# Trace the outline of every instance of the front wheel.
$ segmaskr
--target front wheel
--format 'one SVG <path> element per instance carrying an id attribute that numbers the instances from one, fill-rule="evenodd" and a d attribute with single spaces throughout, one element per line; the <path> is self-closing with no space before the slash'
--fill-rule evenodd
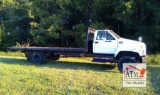
<path id="1" fill-rule="evenodd" d="M 118 66 L 117 64 L 118 68 L 118 69 L 122 74 L 123 68 L 123 63 L 136 63 L 136 62 L 135 58 L 127 56 L 123 56 L 125 57 L 120 58 L 118 62 Z"/>

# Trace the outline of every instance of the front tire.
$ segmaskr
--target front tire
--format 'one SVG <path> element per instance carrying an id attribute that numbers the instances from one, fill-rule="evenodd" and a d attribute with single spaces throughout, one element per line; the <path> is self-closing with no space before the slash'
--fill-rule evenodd
<path id="1" fill-rule="evenodd" d="M 118 62 L 118 66 L 117 64 L 118 68 L 118 69 L 122 74 L 123 68 L 123 63 L 136 63 L 136 62 L 135 58 L 127 56 L 123 56 L 125 57 L 120 58 Z"/>

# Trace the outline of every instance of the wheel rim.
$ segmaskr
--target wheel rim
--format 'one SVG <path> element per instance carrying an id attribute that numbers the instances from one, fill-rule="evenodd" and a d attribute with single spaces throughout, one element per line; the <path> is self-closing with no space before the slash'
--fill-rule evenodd
<path id="1" fill-rule="evenodd" d="M 40 57 L 37 55 L 35 55 L 34 58 L 36 62 L 39 62 L 40 61 Z"/>

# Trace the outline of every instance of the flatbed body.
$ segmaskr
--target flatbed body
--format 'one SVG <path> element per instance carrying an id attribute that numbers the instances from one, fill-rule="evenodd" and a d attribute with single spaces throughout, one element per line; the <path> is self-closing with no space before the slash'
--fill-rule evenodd
<path id="1" fill-rule="evenodd" d="M 8 49 L 14 50 L 18 51 L 16 50 L 27 51 L 47 51 L 60 52 L 67 52 L 80 53 L 84 53 L 88 51 L 88 49 L 84 48 L 75 48 L 61 47 L 8 47 Z"/>
<path id="2" fill-rule="evenodd" d="M 92 52 L 88 52 L 88 49 L 84 48 L 78 48 L 64 47 L 35 47 L 31 46 L 33 47 L 8 47 L 8 49 L 17 51 L 28 52 L 26 51 L 35 52 L 35 51 L 47 53 L 48 52 L 54 52 L 54 54 L 58 55 L 62 55 L 76 57 L 93 57 L 93 53 Z"/>

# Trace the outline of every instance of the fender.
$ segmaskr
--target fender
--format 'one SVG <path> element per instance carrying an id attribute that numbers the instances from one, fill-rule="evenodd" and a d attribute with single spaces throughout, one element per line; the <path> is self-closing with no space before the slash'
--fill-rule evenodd
<path id="1" fill-rule="evenodd" d="M 116 58 L 116 57 L 119 53 L 120 52 L 132 52 L 136 53 L 140 55 L 140 53 L 136 48 L 132 47 L 127 47 L 129 48 L 123 47 L 118 47 L 116 50 L 114 57 Z"/>

